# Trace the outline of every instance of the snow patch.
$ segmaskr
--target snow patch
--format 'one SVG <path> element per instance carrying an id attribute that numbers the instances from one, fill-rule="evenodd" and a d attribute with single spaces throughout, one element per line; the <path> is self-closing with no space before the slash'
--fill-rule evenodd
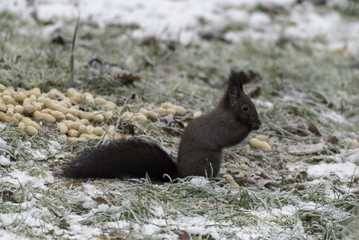
<path id="1" fill-rule="evenodd" d="M 359 148 L 351 150 L 347 159 L 349 160 L 347 161 L 354 163 L 359 164 Z"/>
<path id="2" fill-rule="evenodd" d="M 194 177 L 188 182 L 191 184 L 197 187 L 203 187 L 210 183 L 208 179 L 203 177 Z"/>
<path id="3" fill-rule="evenodd" d="M 335 163 L 331 164 L 323 163 L 316 165 L 308 167 L 307 172 L 309 177 L 314 178 L 321 178 L 335 175 L 339 177 L 342 180 L 346 180 L 346 181 L 350 180 L 353 176 L 359 177 L 359 170 L 358 166 L 353 163 L 349 162 L 345 162 L 347 163 Z"/>
<path id="4" fill-rule="evenodd" d="M 35 7 L 29 7 L 27 1 L 23 0 L 0 1 L 0 9 L 6 9 L 20 14 L 29 19 L 35 8 L 37 16 L 42 21 L 54 20 L 56 26 L 65 19 L 75 19 L 80 15 L 82 20 L 95 21 L 100 27 L 110 23 L 115 24 L 133 24 L 140 27 L 132 32 L 133 36 L 138 37 L 155 36 L 159 38 L 179 40 L 183 43 L 199 40 L 198 33 L 204 28 L 213 29 L 219 26 L 229 26 L 237 24 L 245 25 L 245 29 L 231 30 L 226 35 L 227 40 L 240 41 L 245 37 L 256 39 L 275 40 L 281 35 L 285 36 L 312 40 L 318 37 L 326 39 L 326 43 L 319 43 L 330 51 L 333 44 L 345 47 L 346 51 L 355 54 L 359 49 L 358 39 L 359 35 L 359 23 L 345 18 L 336 12 L 321 13 L 311 4 L 296 4 L 296 0 L 215 0 L 207 1 L 187 0 L 183 1 L 153 0 L 144 1 L 140 0 L 125 1 L 107 0 L 80 0 L 76 1 L 62 0 L 36 1 Z M 271 16 L 258 10 L 258 6 L 269 8 L 277 8 L 290 10 L 289 16 Z M 45 27 L 44 34 L 49 34 L 49 29 L 54 29 L 51 25 Z M 333 2 L 328 5 L 340 6 Z M 347 7 L 340 4 L 341 9 Z"/>
<path id="5" fill-rule="evenodd" d="M 22 236 L 20 236 L 15 234 L 9 231 L 4 230 L 0 229 L 0 239 L 13 240 L 26 240 L 30 239 Z"/>
<path id="6" fill-rule="evenodd" d="M 0 155 L 0 166 L 7 166 L 11 165 L 11 163 L 10 159 L 5 157 L 5 156 Z"/>
<path id="7" fill-rule="evenodd" d="M 3 147 L 7 146 L 7 142 L 1 138 L 0 139 L 0 146 Z"/>

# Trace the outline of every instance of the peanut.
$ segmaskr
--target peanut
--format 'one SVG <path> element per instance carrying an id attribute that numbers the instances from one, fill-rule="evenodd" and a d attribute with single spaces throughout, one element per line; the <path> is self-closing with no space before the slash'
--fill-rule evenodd
<path id="1" fill-rule="evenodd" d="M 77 121 L 75 122 L 69 123 L 71 124 L 67 127 L 70 129 L 78 130 L 81 125 L 82 125 L 81 122 Z"/>
<path id="2" fill-rule="evenodd" d="M 89 103 L 92 103 L 92 105 L 95 101 L 92 95 L 92 94 L 86 92 L 86 93 L 83 94 L 84 98 L 84 102 L 85 101 Z"/>
<path id="3" fill-rule="evenodd" d="M 152 120 L 156 121 L 158 118 L 158 114 L 157 113 L 152 111 L 148 111 L 148 117 Z"/>
<path id="4" fill-rule="evenodd" d="M 271 151 L 271 146 L 267 143 L 262 141 L 255 138 L 253 138 L 249 140 L 249 142 L 251 146 L 259 149 L 265 151 Z"/>
<path id="5" fill-rule="evenodd" d="M 174 108 L 177 106 L 169 102 L 164 102 L 166 103 L 162 103 L 161 106 L 162 107 L 166 109 L 169 108 Z"/>
<path id="6" fill-rule="evenodd" d="M 46 113 L 42 113 L 38 111 L 35 111 L 33 115 L 36 118 L 44 120 L 50 122 L 56 122 L 56 118 L 51 115 Z"/>
<path id="7" fill-rule="evenodd" d="M 174 115 L 176 114 L 176 110 L 173 108 L 167 108 L 166 110 L 166 114 L 169 115 L 171 114 Z"/>
<path id="8" fill-rule="evenodd" d="M 199 118 L 202 114 L 202 112 L 200 111 L 195 111 L 193 114 L 193 118 Z"/>
<path id="9" fill-rule="evenodd" d="M 125 112 L 121 115 L 121 119 L 122 118 L 125 120 L 131 120 L 134 116 L 135 115 L 131 112 Z"/>
<path id="10" fill-rule="evenodd" d="M 31 90 L 25 92 L 26 97 L 28 97 L 34 95 L 35 97 L 39 97 L 41 94 L 41 92 L 39 88 L 35 88 Z"/>
<path id="11" fill-rule="evenodd" d="M 14 98 L 16 102 L 21 103 L 23 102 L 26 97 L 25 93 L 23 92 L 16 92 L 13 97 Z"/>
<path id="12" fill-rule="evenodd" d="M 111 111 L 107 111 L 103 113 L 104 119 L 107 120 L 111 119 L 113 116 L 113 112 Z"/>
<path id="13" fill-rule="evenodd" d="M 38 130 L 40 129 L 40 125 L 33 121 L 29 118 L 27 117 L 23 117 L 22 119 L 22 123 L 23 121 L 26 125 L 30 125 L 34 127 Z"/>
<path id="14" fill-rule="evenodd" d="M 187 112 L 185 108 L 181 106 L 175 106 L 175 108 L 174 108 L 176 112 L 177 115 L 185 115 Z"/>
<path id="15" fill-rule="evenodd" d="M 24 111 L 24 110 L 23 106 L 19 105 L 18 105 L 14 107 L 14 112 L 16 113 L 20 113 L 21 115 Z"/>
<path id="16" fill-rule="evenodd" d="M 358 147 L 359 146 L 359 142 L 356 140 L 353 140 L 349 141 L 349 146 L 352 148 Z"/>
<path id="17" fill-rule="evenodd" d="M 44 103 L 40 102 L 33 101 L 32 103 L 32 107 L 33 106 L 35 110 L 39 111 L 43 109 Z"/>
<path id="18" fill-rule="evenodd" d="M 270 139 L 265 135 L 259 134 L 261 135 L 256 135 L 256 137 L 255 138 L 261 141 L 263 141 L 269 143 Z"/>
<path id="19" fill-rule="evenodd" d="M 142 113 L 136 113 L 134 117 L 135 119 L 135 121 L 142 122 L 143 122 L 147 121 L 147 117 Z"/>
<path id="20" fill-rule="evenodd" d="M 94 118 L 94 116 L 92 112 L 86 112 L 79 110 L 79 117 L 83 119 L 92 120 L 90 119 Z"/>
<path id="21" fill-rule="evenodd" d="M 15 106 L 20 104 L 18 103 L 9 95 L 3 95 L 2 97 L 4 101 L 5 104 L 13 104 Z"/>
<path id="22" fill-rule="evenodd" d="M 139 111 L 139 113 L 141 113 L 147 117 L 148 115 L 149 110 L 148 110 L 144 108 L 140 108 Z"/>
<path id="23" fill-rule="evenodd" d="M 5 113 L 1 112 L 0 113 L 0 120 L 4 122 L 11 122 L 12 120 L 12 118 Z"/>
<path id="24" fill-rule="evenodd" d="M 94 115 L 93 119 L 95 122 L 102 123 L 104 121 L 104 117 L 103 114 L 98 114 Z"/>
<path id="25" fill-rule="evenodd" d="M 6 114 L 11 117 L 14 115 L 15 111 L 14 112 L 14 107 L 9 107 L 7 110 Z"/>
<path id="26" fill-rule="evenodd" d="M 0 84 L 0 92 L 2 92 L 6 90 L 7 88 L 2 84 Z"/>
<path id="27" fill-rule="evenodd" d="M 68 113 L 64 116 L 66 116 L 66 119 L 74 121 L 77 121 L 79 119 L 73 115 L 74 114 Z"/>
<path id="28" fill-rule="evenodd" d="M 159 107 L 154 110 L 159 114 L 163 114 L 166 113 L 166 109 L 162 107 Z"/>
<path id="29" fill-rule="evenodd" d="M 57 125 L 58 131 L 62 134 L 66 134 L 68 132 L 68 128 L 65 124 L 64 122 L 59 122 Z"/>
<path id="30" fill-rule="evenodd" d="M 21 129 L 25 129 L 26 125 L 26 123 L 22 121 L 20 123 L 19 121 L 18 127 Z"/>
<path id="31" fill-rule="evenodd" d="M 5 112 L 7 109 L 6 105 L 2 102 L 0 102 L 0 111 L 1 111 Z"/>
<path id="32" fill-rule="evenodd" d="M 67 133 L 69 137 L 78 137 L 79 136 L 79 132 L 77 130 L 73 129 L 69 129 Z"/>
<path id="33" fill-rule="evenodd" d="M 228 174 L 224 175 L 224 176 L 227 182 L 231 184 L 233 187 L 238 188 L 239 188 L 239 186 L 237 182 L 235 182 L 232 176 L 233 175 Z"/>
<path id="34" fill-rule="evenodd" d="M 96 135 L 101 137 L 104 133 L 103 129 L 100 127 L 95 127 L 92 133 Z"/>
<path id="35" fill-rule="evenodd" d="M 80 137 L 81 138 L 74 137 L 70 137 L 69 136 L 68 141 L 69 144 L 80 141 L 85 141 L 88 139 L 84 138 Z"/>
<path id="36" fill-rule="evenodd" d="M 80 134 L 88 134 L 89 132 L 88 133 L 88 129 L 85 125 L 81 125 L 78 130 Z"/>
<path id="37" fill-rule="evenodd" d="M 59 91 L 56 89 L 52 89 L 48 92 L 47 97 L 49 97 L 51 99 L 64 99 L 66 98 L 64 94 L 63 94 Z"/>
<path id="38" fill-rule="evenodd" d="M 48 108 L 44 109 L 43 109 L 39 112 L 43 113 L 50 114 L 52 110 Z"/>
<path id="39" fill-rule="evenodd" d="M 25 131 L 31 135 L 34 135 L 38 133 L 38 130 L 34 127 L 30 125 L 29 125 L 25 127 Z"/>
<path id="40" fill-rule="evenodd" d="M 87 125 L 86 128 L 87 126 L 87 130 L 88 134 L 94 133 L 93 132 L 95 128 L 91 125 Z"/>
<path id="41" fill-rule="evenodd" d="M 71 97 L 75 95 L 79 94 L 76 89 L 72 88 L 69 88 L 67 91 L 67 97 Z"/>
<path id="42" fill-rule="evenodd" d="M 116 104 L 112 102 L 108 101 L 102 106 L 107 110 L 114 110 L 116 108 Z"/>
<path id="43" fill-rule="evenodd" d="M 48 98 L 45 98 L 43 102 L 46 107 L 52 109 L 52 110 L 56 110 L 62 112 L 64 114 L 68 113 L 67 112 L 67 109 L 59 104 L 55 101 Z"/>
<path id="44" fill-rule="evenodd" d="M 84 133 L 80 135 L 80 138 L 84 138 L 88 140 L 91 139 L 95 138 L 93 137 L 95 136 L 90 134 Z"/>
<path id="45" fill-rule="evenodd" d="M 89 125 L 90 124 L 89 120 L 85 119 L 81 119 L 76 122 L 78 122 L 83 125 Z"/>
<path id="46" fill-rule="evenodd" d="M 67 118 L 65 116 L 62 112 L 54 110 L 49 113 L 59 121 L 61 121 Z"/>
<path id="47" fill-rule="evenodd" d="M 69 108 L 68 107 L 67 112 L 72 114 L 74 116 L 79 116 L 81 111 L 75 108 Z"/>
<path id="48" fill-rule="evenodd" d="M 101 97 L 96 97 L 94 100 L 96 104 L 103 105 L 105 105 L 107 102 L 108 101 Z"/>
<path id="49" fill-rule="evenodd" d="M 84 98 L 83 97 L 80 93 L 78 93 L 72 96 L 69 96 L 68 98 L 77 103 L 78 103 L 82 102 Z"/>
<path id="50" fill-rule="evenodd" d="M 23 119 L 23 115 L 22 115 L 19 113 L 14 113 L 13 118 L 16 119 L 18 120 L 16 121 L 21 121 Z"/>

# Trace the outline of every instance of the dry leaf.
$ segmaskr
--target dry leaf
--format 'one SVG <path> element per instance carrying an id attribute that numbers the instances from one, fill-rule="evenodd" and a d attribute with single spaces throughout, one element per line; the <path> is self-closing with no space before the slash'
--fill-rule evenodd
<path id="1" fill-rule="evenodd" d="M 173 232 L 178 235 L 180 240 L 190 240 L 192 239 L 189 233 L 183 230 L 178 230 Z"/>
<path id="2" fill-rule="evenodd" d="M 93 200 L 97 202 L 97 203 L 108 204 L 107 200 L 103 199 L 105 198 L 99 197 L 91 197 L 92 199 Z"/>

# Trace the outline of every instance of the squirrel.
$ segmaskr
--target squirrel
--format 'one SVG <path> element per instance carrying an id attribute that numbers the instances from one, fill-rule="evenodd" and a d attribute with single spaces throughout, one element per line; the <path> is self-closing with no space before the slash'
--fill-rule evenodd
<path id="1" fill-rule="evenodd" d="M 241 142 L 248 135 L 251 130 L 257 130 L 261 124 L 255 106 L 248 96 L 243 91 L 243 85 L 241 80 L 244 76 L 244 72 L 239 72 L 231 71 L 228 80 L 228 87 L 224 95 L 214 109 L 200 117 L 192 120 L 185 129 L 181 139 L 178 154 L 177 165 L 165 151 L 155 144 L 146 142 L 142 140 L 134 138 L 126 140 L 114 140 L 107 144 L 82 153 L 73 159 L 63 168 L 62 175 L 71 178 L 142 178 L 148 176 L 151 180 L 164 181 L 177 178 L 183 178 L 189 176 L 197 176 L 214 177 L 218 175 L 222 159 L 222 152 L 223 148 L 233 146 Z"/>

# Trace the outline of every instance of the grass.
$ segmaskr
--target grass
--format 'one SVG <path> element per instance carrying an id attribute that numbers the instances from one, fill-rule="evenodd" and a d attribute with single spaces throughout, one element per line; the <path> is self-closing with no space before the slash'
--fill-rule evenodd
<path id="1" fill-rule="evenodd" d="M 74 32 L 71 44 L 71 51 L 69 67 L 70 77 L 70 82 L 69 86 L 74 85 L 74 74 L 75 74 L 74 70 L 75 66 L 74 57 L 74 53 L 76 41 L 77 33 L 80 21 L 80 15 L 77 20 L 76 26 Z"/>
<path id="2" fill-rule="evenodd" d="M 137 106 L 168 101 L 184 106 L 190 110 L 208 111 L 216 104 L 224 89 L 211 87 L 200 79 L 207 78 L 212 83 L 222 85 L 231 67 L 254 69 L 261 74 L 263 81 L 245 86 L 246 91 L 261 86 L 261 93 L 255 100 L 263 125 L 260 131 L 269 135 L 274 143 L 274 150 L 269 153 L 250 148 L 247 141 L 227 150 L 222 170 L 233 170 L 232 174 L 241 187 L 237 189 L 226 183 L 222 176 L 212 180 L 190 178 L 171 183 L 155 184 L 148 179 L 123 181 L 108 180 L 75 181 L 52 176 L 53 166 L 84 148 L 99 143 L 95 142 L 69 145 L 49 127 L 33 138 L 11 125 L 4 126 L 0 135 L 7 145 L 0 145 L 2 154 L 10 158 L 13 164 L 0 167 L 0 215 L 0 229 L 29 238 L 62 239 L 96 238 L 141 239 L 175 239 L 175 230 L 187 230 L 194 239 L 247 239 L 251 236 L 263 239 L 356 239 L 358 226 L 358 194 L 347 192 L 348 187 L 358 188 L 359 180 L 356 176 L 346 180 L 329 175 L 320 179 L 310 176 L 306 168 L 322 163 L 346 162 L 353 151 L 347 144 L 350 139 L 358 139 L 358 70 L 347 66 L 357 60 L 354 55 L 335 53 L 314 47 L 318 43 L 323 43 L 323 39 L 306 40 L 286 37 L 284 46 L 279 48 L 274 40 L 266 42 L 245 38 L 238 43 L 225 44 L 219 41 L 205 41 L 183 45 L 175 41 L 132 38 L 131 32 L 135 26 L 110 25 L 100 28 L 91 22 L 70 20 L 55 34 L 48 36 L 41 34 L 42 24 L 26 20 L 9 12 L 0 12 L 0 28 L 5 33 L 0 35 L 0 84 L 28 89 L 39 86 L 44 92 L 54 87 L 64 92 L 69 86 L 69 77 L 77 90 L 104 96 L 120 105 L 129 104 Z M 175 156 L 180 138 L 168 133 L 155 123 L 135 124 L 135 135 L 150 133 L 154 141 L 160 142 Z M 98 69 L 89 67 L 88 62 L 95 57 L 116 64 L 118 68 L 135 73 L 141 77 L 141 81 L 129 84 L 116 77 L 119 69 L 102 67 Z M 300 143 L 309 145 L 325 142 L 325 150 L 313 154 L 295 155 L 288 153 L 287 148 Z M 59 34 L 65 39 L 72 39 L 69 44 L 59 45 L 50 41 Z M 309 120 L 319 129 L 320 135 L 316 135 L 305 128 Z M 338 136 L 339 144 L 327 143 L 328 137 Z M 334 116 L 341 116 L 346 121 L 339 121 Z"/>

